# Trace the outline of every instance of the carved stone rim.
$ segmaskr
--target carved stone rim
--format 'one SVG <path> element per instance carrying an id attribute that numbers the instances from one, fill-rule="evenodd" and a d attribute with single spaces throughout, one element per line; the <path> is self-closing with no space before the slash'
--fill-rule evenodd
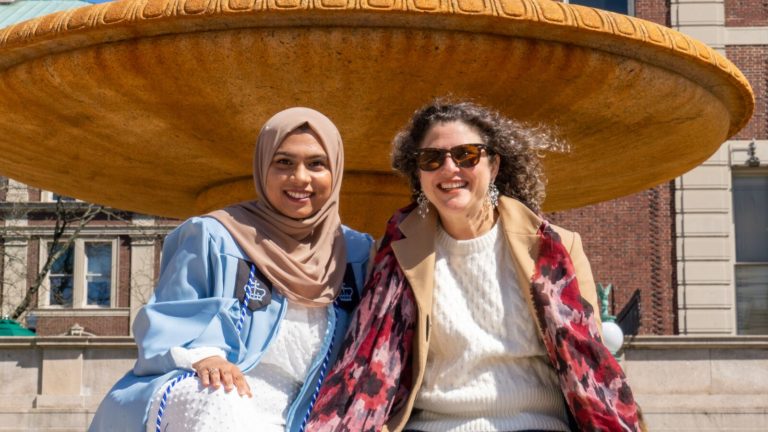
<path id="1" fill-rule="evenodd" d="M 0 71 L 38 57 L 102 44 L 163 35 L 257 27 L 388 27 L 455 31 L 539 39 L 604 51 L 635 59 L 678 73 L 710 91 L 727 106 L 732 116 L 728 136 L 732 136 L 747 123 L 754 109 L 754 96 L 747 80 L 733 63 L 700 41 L 666 27 L 640 19 L 591 8 L 541 0 L 373 0 L 123 0 L 64 11 L 23 22 L 0 30 Z"/>

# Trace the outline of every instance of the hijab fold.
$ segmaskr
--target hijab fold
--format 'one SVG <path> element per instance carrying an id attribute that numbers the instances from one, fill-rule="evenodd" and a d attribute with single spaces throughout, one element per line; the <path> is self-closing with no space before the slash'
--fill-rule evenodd
<path id="1" fill-rule="evenodd" d="M 254 179 L 256 191 L 260 199 L 245 202 L 212 212 L 207 215 L 220 221 L 228 230 L 244 252 L 280 293 L 291 301 L 309 307 L 321 307 L 332 303 L 340 289 L 346 266 L 346 252 L 338 210 L 344 158 L 341 137 L 335 125 L 323 114 L 308 108 L 295 107 L 277 113 L 265 123 L 259 134 L 254 155 Z M 332 178 L 331 196 L 316 213 L 305 219 L 297 220 L 284 215 L 272 206 L 266 198 L 266 186 L 267 173 L 274 154 L 288 135 L 302 126 L 307 126 L 316 134 L 327 154 Z"/>

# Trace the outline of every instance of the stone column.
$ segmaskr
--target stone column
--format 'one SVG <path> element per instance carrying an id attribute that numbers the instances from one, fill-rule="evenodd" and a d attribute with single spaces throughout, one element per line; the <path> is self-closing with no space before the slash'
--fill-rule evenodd
<path id="1" fill-rule="evenodd" d="M 731 175 L 729 160 L 730 143 L 726 142 L 711 158 L 695 169 L 676 179 L 675 184 L 676 235 L 678 266 L 678 299 L 679 333 L 684 334 L 734 334 L 735 323 L 731 221 L 732 215 Z M 671 3 L 671 23 L 673 27 L 702 41 L 724 54 L 726 42 L 725 9 L 723 0 L 676 0 Z"/>
<path id="2" fill-rule="evenodd" d="M 27 286 L 27 264 L 28 242 L 26 238 L 12 237 L 5 237 L 4 242 L 3 271 L 3 279 L 2 283 L 3 295 L 3 301 L 0 307 L 0 315 L 10 315 L 21 302 L 26 294 Z"/>
<path id="3" fill-rule="evenodd" d="M 7 186 L 6 201 L 9 202 L 29 202 L 28 192 L 28 188 L 26 184 L 17 181 L 9 178 Z"/>
<path id="4" fill-rule="evenodd" d="M 154 237 L 141 236 L 143 237 L 131 237 L 131 266 L 130 285 L 131 289 L 130 300 L 130 313 L 131 335 L 132 333 L 132 325 L 138 311 L 149 299 L 154 289 L 154 281 L 155 277 L 154 273 L 155 251 Z"/>
<path id="5" fill-rule="evenodd" d="M 670 4 L 671 10 L 671 26 L 676 29 L 706 43 L 708 45 L 723 54 L 726 43 L 725 9 L 723 0 L 672 0 Z"/>
<path id="6" fill-rule="evenodd" d="M 26 294 L 27 284 L 27 268 L 28 240 L 24 232 L 28 224 L 27 217 L 26 203 L 28 199 L 28 187 L 24 184 L 8 178 L 6 202 L 14 204 L 5 215 L 5 221 L 1 232 L 4 238 L 3 275 L 2 285 L 3 293 L 3 301 L 0 307 L 0 315 L 10 315 L 20 303 Z"/>

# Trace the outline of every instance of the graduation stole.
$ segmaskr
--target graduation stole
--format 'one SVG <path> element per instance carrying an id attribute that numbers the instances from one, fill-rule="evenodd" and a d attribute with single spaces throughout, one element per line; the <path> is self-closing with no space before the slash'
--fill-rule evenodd
<path id="1" fill-rule="evenodd" d="M 306 429 L 310 431 L 380 431 L 391 415 L 403 407 L 411 390 L 410 361 L 417 309 L 410 285 L 396 259 L 390 243 L 404 237 L 397 227 L 416 206 L 412 205 L 399 211 L 390 219 L 381 246 L 374 259 L 373 270 L 342 346 L 339 358 L 324 382 Z M 541 245 L 531 288 L 537 320 L 543 332 L 543 340 L 550 361 L 557 374 L 569 410 L 580 431 L 641 431 L 639 413 L 621 368 L 601 341 L 591 306 L 581 298 L 571 259 L 555 231 L 544 221 L 538 231 Z"/>

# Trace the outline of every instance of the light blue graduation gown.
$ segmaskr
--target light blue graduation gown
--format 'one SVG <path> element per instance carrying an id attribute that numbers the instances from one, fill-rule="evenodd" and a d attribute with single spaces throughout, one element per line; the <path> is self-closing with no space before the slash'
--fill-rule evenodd
<path id="1" fill-rule="evenodd" d="M 227 353 L 227 359 L 246 372 L 256 366 L 277 332 L 289 302 L 274 289 L 270 304 L 247 315 L 240 333 L 235 328 L 240 317 L 240 306 L 235 295 L 238 267 L 241 261 L 250 261 L 221 223 L 211 217 L 195 217 L 185 222 L 168 235 L 164 244 L 159 280 L 153 297 L 138 313 L 132 327 L 138 348 L 138 358 L 133 369 L 116 383 L 101 403 L 89 428 L 89 432 L 102 431 L 144 432 L 151 398 L 167 382 L 186 371 L 179 368 L 171 355 L 171 347 L 217 347 Z M 322 362 L 332 341 L 336 340 L 329 364 L 333 363 L 349 322 L 349 311 L 330 305 L 328 309 L 328 325 L 322 348 L 314 360 L 306 381 L 288 411 L 286 431 L 298 431 L 318 382 Z M 347 248 L 348 269 L 353 271 L 357 289 L 362 289 L 370 250 L 373 242 L 371 236 L 343 227 Z M 258 419 L 254 419 L 254 427 L 258 426 Z"/>

